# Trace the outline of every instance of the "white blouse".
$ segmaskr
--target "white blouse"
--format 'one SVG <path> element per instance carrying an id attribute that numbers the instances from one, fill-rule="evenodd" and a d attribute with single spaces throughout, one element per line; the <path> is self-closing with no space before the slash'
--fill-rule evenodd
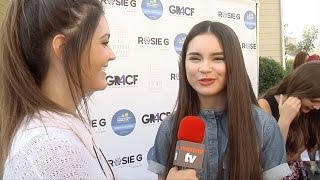
<path id="1" fill-rule="evenodd" d="M 4 179 L 115 179 L 107 161 L 100 150 L 95 145 L 95 139 L 89 125 L 70 115 L 53 113 L 54 112 L 40 112 L 38 116 L 33 116 L 28 124 L 25 119 L 16 134 L 13 140 L 12 146 L 5 164 Z"/>

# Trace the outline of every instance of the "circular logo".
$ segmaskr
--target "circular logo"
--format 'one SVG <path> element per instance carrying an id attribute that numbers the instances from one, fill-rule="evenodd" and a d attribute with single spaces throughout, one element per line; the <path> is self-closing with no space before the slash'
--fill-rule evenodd
<path id="1" fill-rule="evenodd" d="M 143 40 L 144 44 L 149 45 L 151 41 L 151 38 L 149 37 L 144 37 Z"/>
<path id="2" fill-rule="evenodd" d="M 183 44 L 187 35 L 188 34 L 182 33 L 181 33 L 177 35 L 174 40 L 174 47 L 176 52 L 180 55 L 180 54 L 182 50 Z"/>
<path id="3" fill-rule="evenodd" d="M 110 5 L 114 5 L 115 1 L 116 0 L 107 0 Z"/>
<path id="4" fill-rule="evenodd" d="M 151 160 L 152 161 L 153 160 L 154 152 L 154 146 L 152 146 L 149 150 L 147 154 L 147 161 L 149 165 Z"/>
<path id="5" fill-rule="evenodd" d="M 120 158 L 116 158 L 114 162 L 115 165 L 117 166 L 121 165 L 121 159 Z"/>
<path id="6" fill-rule="evenodd" d="M 251 11 L 247 11 L 244 16 L 244 22 L 247 28 L 252 30 L 255 29 L 256 25 L 256 18 L 255 13 Z"/>
<path id="7" fill-rule="evenodd" d="M 122 109 L 122 110 L 117 111 L 112 118 L 111 125 L 113 130 L 117 135 L 121 136 L 125 136 L 131 133 L 135 127 L 136 121 L 134 114 L 130 111 L 126 109 Z"/>
<path id="8" fill-rule="evenodd" d="M 160 0 L 143 0 L 141 6 L 143 12 L 146 17 L 152 20 L 156 20 L 160 18 L 162 16 L 163 12 L 163 6 Z"/>

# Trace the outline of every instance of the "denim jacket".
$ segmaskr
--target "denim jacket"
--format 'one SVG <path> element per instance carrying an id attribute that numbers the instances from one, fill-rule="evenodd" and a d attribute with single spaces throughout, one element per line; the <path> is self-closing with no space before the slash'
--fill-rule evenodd
<path id="1" fill-rule="evenodd" d="M 253 114 L 257 131 L 258 138 L 261 145 L 262 157 L 261 166 L 263 169 L 263 179 L 280 179 L 292 173 L 286 161 L 286 154 L 284 141 L 280 132 L 279 126 L 274 118 L 259 108 L 255 106 L 253 108 Z M 211 180 L 217 178 L 218 166 L 220 162 L 223 157 L 227 147 L 228 141 L 228 123 L 226 111 L 218 112 L 211 110 L 201 110 L 199 115 L 206 125 L 205 137 L 204 142 L 206 148 L 203 163 L 203 168 L 197 172 L 198 178 L 202 180 Z M 152 160 L 149 165 L 148 170 L 149 170 L 161 176 L 164 176 L 166 163 L 171 142 L 171 136 L 173 124 L 172 116 L 169 115 L 161 124 L 156 135 L 154 146 L 154 155 Z M 223 161 L 221 176 L 220 179 L 228 179 L 228 165 L 226 160 Z"/>

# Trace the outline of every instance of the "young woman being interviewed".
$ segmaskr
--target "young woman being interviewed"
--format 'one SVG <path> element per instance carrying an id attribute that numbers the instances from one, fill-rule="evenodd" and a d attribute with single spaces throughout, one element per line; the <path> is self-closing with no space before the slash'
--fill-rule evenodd
<path id="1" fill-rule="evenodd" d="M 273 117 L 257 107 L 257 102 L 247 73 L 239 40 L 234 31 L 226 25 L 218 22 L 203 21 L 193 27 L 185 39 L 179 63 L 179 89 L 175 111 L 162 122 L 157 133 L 154 146 L 154 157 L 149 166 L 149 170 L 157 174 L 160 180 L 165 178 L 173 164 L 177 139 L 177 133 L 181 120 L 188 115 L 198 116 L 204 121 L 206 126 L 204 142 L 206 149 L 202 169 L 196 172 L 199 179 L 209 180 L 216 179 L 244 180 L 251 179 L 257 180 L 262 179 L 279 179 L 291 173 L 286 161 L 285 146 L 277 123 Z"/>

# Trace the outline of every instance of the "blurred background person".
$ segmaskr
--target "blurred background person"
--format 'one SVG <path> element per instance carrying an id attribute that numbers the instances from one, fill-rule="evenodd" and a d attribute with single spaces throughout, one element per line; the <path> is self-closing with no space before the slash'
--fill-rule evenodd
<path id="1" fill-rule="evenodd" d="M 320 77 L 320 62 L 312 62 L 302 64 L 286 77 L 277 85 L 269 89 L 258 101 L 260 107 L 274 116 L 278 121 L 279 126 L 284 139 L 286 141 L 287 159 L 291 169 L 293 171 L 292 175 L 285 178 L 289 180 L 294 179 L 309 179 L 309 177 L 305 166 L 300 158 L 301 153 L 306 149 L 313 148 L 319 142 L 320 120 L 320 90 L 320 82 L 316 77 Z"/>
<path id="2" fill-rule="evenodd" d="M 316 54 L 312 54 L 314 55 L 310 55 L 306 61 L 307 62 L 315 61 L 319 61 L 320 59 L 318 55 Z"/>
<path id="3" fill-rule="evenodd" d="M 306 52 L 302 51 L 298 53 L 295 57 L 293 65 L 293 69 L 295 69 L 299 66 L 307 61 L 309 57 L 309 54 Z"/>

